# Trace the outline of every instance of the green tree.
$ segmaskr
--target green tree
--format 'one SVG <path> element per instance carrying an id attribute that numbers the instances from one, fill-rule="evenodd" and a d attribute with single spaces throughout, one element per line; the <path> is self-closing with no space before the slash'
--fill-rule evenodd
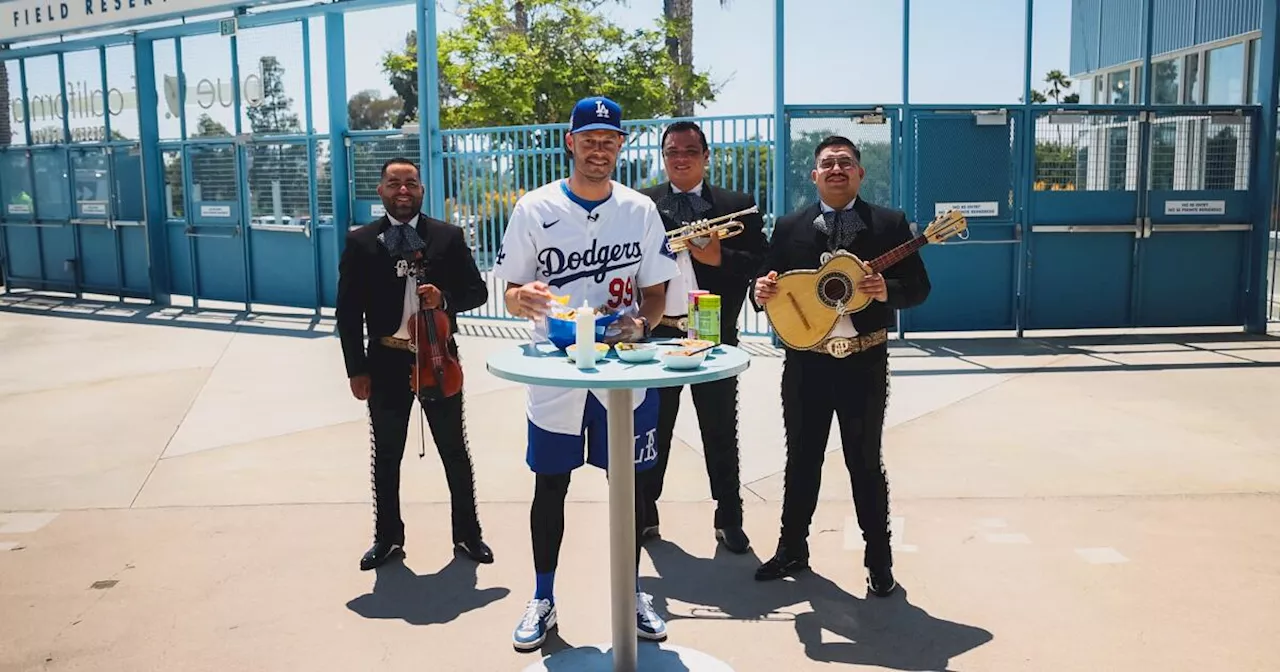
<path id="1" fill-rule="evenodd" d="M 301 131 L 298 115 L 292 111 L 293 99 L 286 95 L 283 80 L 284 69 L 275 56 L 265 56 L 260 59 L 260 73 L 262 84 L 262 102 L 258 105 L 246 107 L 246 114 L 249 119 L 252 133 L 256 134 L 277 133 L 297 133 Z"/>
<path id="2" fill-rule="evenodd" d="M 817 192 L 811 174 L 815 167 L 814 150 L 825 137 L 838 133 L 833 129 L 818 129 L 794 136 L 787 150 L 786 197 L 785 209 L 776 213 L 780 215 L 805 207 L 817 201 Z M 860 163 L 866 170 L 859 192 L 859 197 L 869 202 L 888 207 L 893 206 L 893 154 L 891 142 L 885 141 L 860 141 L 855 137 L 849 136 L 858 147 L 861 157 Z"/>
<path id="3" fill-rule="evenodd" d="M 352 97 L 348 104 L 349 125 L 351 130 L 367 130 L 388 129 L 395 128 L 394 123 L 398 120 L 403 104 L 399 98 L 381 98 L 376 90 L 361 90 Z"/>
<path id="4" fill-rule="evenodd" d="M 628 31 L 610 22 L 600 8 L 604 1 L 578 2 L 571 0 L 458 0 L 462 26 L 439 35 L 438 59 L 440 76 L 441 124 L 450 128 L 565 122 L 574 102 L 589 95 L 606 95 L 621 104 L 628 118 L 649 118 L 673 114 L 677 109 L 677 96 L 669 84 L 680 65 L 672 61 L 665 46 L 669 31 L 666 27 Z M 401 123 L 417 117 L 417 69 L 416 34 L 410 32 L 403 51 L 386 54 L 382 66 L 404 103 Z M 714 100 L 716 92 L 707 73 L 694 72 L 685 77 L 687 98 L 699 104 Z"/>

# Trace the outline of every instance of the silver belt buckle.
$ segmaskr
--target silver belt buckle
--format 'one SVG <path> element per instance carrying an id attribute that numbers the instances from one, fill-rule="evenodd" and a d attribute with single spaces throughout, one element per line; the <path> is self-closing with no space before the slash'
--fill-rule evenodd
<path id="1" fill-rule="evenodd" d="M 842 337 L 835 337 L 827 340 L 824 346 L 826 353 L 836 358 L 842 359 L 853 353 L 853 340 Z"/>

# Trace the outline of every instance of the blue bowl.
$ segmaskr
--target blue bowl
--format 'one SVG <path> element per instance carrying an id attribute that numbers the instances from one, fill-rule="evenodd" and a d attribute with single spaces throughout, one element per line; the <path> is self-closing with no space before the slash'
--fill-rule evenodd
<path id="1" fill-rule="evenodd" d="M 557 348 L 563 350 L 576 341 L 576 327 L 575 322 L 547 316 L 548 338 Z M 595 341 L 601 343 L 604 339 L 606 328 L 619 317 L 617 313 L 598 316 L 595 320 Z"/>

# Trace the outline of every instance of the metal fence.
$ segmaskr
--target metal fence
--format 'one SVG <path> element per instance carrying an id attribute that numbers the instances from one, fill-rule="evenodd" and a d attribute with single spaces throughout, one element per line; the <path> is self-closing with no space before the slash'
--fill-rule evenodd
<path id="1" fill-rule="evenodd" d="M 854 108 L 788 106 L 784 131 L 778 134 L 772 114 L 691 118 L 706 132 L 711 152 L 708 179 L 716 185 L 752 194 L 764 214 L 767 235 L 771 235 L 775 217 L 811 203 L 815 196 L 810 174 L 815 144 L 831 133 L 847 136 L 859 144 L 867 173 L 862 192 L 871 201 L 904 209 L 919 227 L 932 218 L 934 201 L 951 199 L 952 195 L 933 192 L 958 179 L 969 187 L 951 190 L 974 198 L 972 180 L 1001 177 L 1000 188 L 987 195 L 1000 206 L 996 216 L 971 221 L 980 245 L 931 261 L 943 278 L 950 265 L 960 264 L 972 290 L 974 269 L 983 268 L 982 277 L 1002 280 L 987 288 L 993 313 L 988 328 L 1007 328 L 1020 323 L 1017 294 L 1028 291 L 1020 279 L 1022 229 L 1030 225 L 1030 204 L 1021 204 L 1024 184 L 1028 195 L 1050 192 L 1086 192 L 1121 195 L 1139 189 L 1138 172 L 1146 173 L 1145 189 L 1181 192 L 1248 189 L 1251 145 L 1255 144 L 1248 124 L 1222 123 L 1210 116 L 1180 110 L 1151 114 L 1147 159 L 1138 161 L 1139 114 L 1132 108 L 1097 106 L 1083 114 L 1058 114 L 1042 109 L 1025 121 L 1014 108 L 1005 124 L 975 123 L 980 114 L 941 106 Z M 528 191 L 569 174 L 570 160 L 563 145 L 567 124 L 443 130 L 444 218 L 465 229 L 480 270 L 488 277 L 516 200 Z M 392 156 L 418 156 L 418 136 L 386 132 L 351 133 L 350 174 L 354 223 L 369 223 L 382 214 L 376 188 L 381 163 Z M 626 121 L 629 137 L 619 157 L 615 180 L 637 189 L 664 181 L 660 138 L 672 119 Z M 777 137 L 786 138 L 786 186 L 782 208 L 775 208 L 773 179 Z M 738 317 L 740 331 L 747 335 L 768 335 L 768 320 L 747 306 Z M 470 315 L 508 320 L 498 283 L 491 282 L 490 300 Z M 933 322 L 958 323 L 950 316 L 917 311 L 902 318 L 909 329 L 930 330 Z M 1280 217 L 1273 206 L 1269 288 L 1275 296 Z M 955 132 L 992 135 L 989 156 L 971 146 L 957 146 Z M 1034 154 L 1023 168 L 1019 154 L 1027 143 L 1034 143 Z M 1272 300 L 1267 313 L 1271 319 L 1280 318 L 1280 304 Z M 1000 258 L 962 259 L 979 253 Z M 1273 201 L 1280 204 L 1280 182 Z"/>
<path id="2" fill-rule="evenodd" d="M 563 144 L 568 124 L 443 130 L 445 219 L 465 229 L 479 267 L 487 279 L 517 198 L 540 185 L 568 176 L 571 163 Z M 774 129 L 773 117 L 766 114 L 694 118 L 706 134 L 711 153 L 707 180 L 722 187 L 752 194 L 765 217 L 767 234 L 773 229 L 771 208 Z M 385 132 L 353 134 L 350 157 L 355 223 L 366 223 L 381 214 L 376 189 L 381 163 L 394 156 L 418 156 L 418 137 Z M 664 127 L 680 119 L 624 121 L 629 136 L 620 154 L 614 179 L 634 189 L 646 188 L 664 182 L 660 140 Z M 490 282 L 490 301 L 468 314 L 479 317 L 508 319 L 497 282 Z M 766 333 L 767 321 L 749 309 L 739 317 L 741 331 L 752 334 Z"/>

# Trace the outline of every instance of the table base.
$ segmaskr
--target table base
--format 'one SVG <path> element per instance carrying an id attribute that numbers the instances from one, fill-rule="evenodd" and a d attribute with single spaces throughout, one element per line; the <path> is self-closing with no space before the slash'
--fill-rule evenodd
<path id="1" fill-rule="evenodd" d="M 662 643 L 644 642 L 637 647 L 637 668 L 646 672 L 734 672 L 729 665 L 707 654 L 683 647 Z M 523 672 L 611 672 L 615 669 L 612 651 L 608 643 L 592 646 L 585 646 L 558 652 L 524 668 Z"/>

